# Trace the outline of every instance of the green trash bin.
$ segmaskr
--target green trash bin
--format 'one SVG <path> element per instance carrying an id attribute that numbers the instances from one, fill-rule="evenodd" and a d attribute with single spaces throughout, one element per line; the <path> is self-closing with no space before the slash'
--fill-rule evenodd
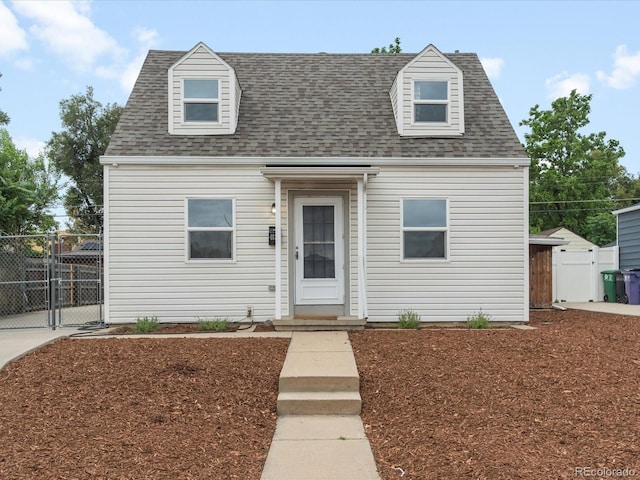
<path id="1" fill-rule="evenodd" d="M 616 270 L 606 270 L 601 272 L 603 277 L 604 291 L 604 301 L 611 303 L 616 303 Z"/>

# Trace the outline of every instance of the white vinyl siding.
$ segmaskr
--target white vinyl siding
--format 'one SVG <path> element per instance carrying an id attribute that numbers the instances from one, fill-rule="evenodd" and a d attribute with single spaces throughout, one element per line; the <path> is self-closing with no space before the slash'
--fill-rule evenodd
<path id="1" fill-rule="evenodd" d="M 274 318 L 275 293 L 268 288 L 275 283 L 275 248 L 268 245 L 268 229 L 276 222 L 270 208 L 274 200 L 274 183 L 264 178 L 260 171 L 264 161 L 255 165 L 237 166 L 203 165 L 130 165 L 108 166 L 105 197 L 108 232 L 105 249 L 109 256 L 105 269 L 108 319 L 109 323 L 130 323 L 140 316 L 157 315 L 162 322 L 194 322 L 199 317 L 217 316 L 237 321 L 243 319 L 248 305 L 254 306 L 256 320 L 261 321 Z M 481 309 L 496 321 L 521 322 L 527 319 L 527 205 L 525 201 L 528 169 L 509 166 L 433 166 L 416 167 L 380 166 L 379 174 L 369 180 L 367 186 L 367 297 L 370 322 L 395 322 L 399 311 L 412 308 L 427 322 L 465 322 L 467 317 Z M 235 198 L 235 262 L 199 261 L 185 262 L 185 198 L 213 197 Z M 403 261 L 400 254 L 402 246 L 401 207 L 402 198 L 447 198 L 448 208 L 448 257 L 446 261 Z M 355 181 L 325 182 L 283 181 L 281 201 L 282 209 L 282 315 L 289 315 L 289 191 L 347 192 L 349 243 L 344 265 L 348 268 L 346 290 L 350 314 L 356 315 L 358 306 L 357 261 L 357 197 Z"/>
<path id="2" fill-rule="evenodd" d="M 414 309 L 426 322 L 465 322 L 467 317 L 480 309 L 497 321 L 522 321 L 525 317 L 525 286 L 528 281 L 525 270 L 527 241 L 525 237 L 526 207 L 524 187 L 527 169 L 514 169 L 510 167 L 459 167 L 453 168 L 435 167 L 384 167 L 368 184 L 368 231 L 367 262 L 369 322 L 397 322 L 397 313 L 404 309 Z M 433 198 L 447 198 L 449 209 L 449 253 L 447 262 L 403 261 L 400 256 L 402 238 L 398 206 L 402 198 L 420 198 L 426 195 Z"/>
<path id="3" fill-rule="evenodd" d="M 200 44 L 170 69 L 168 74 L 169 84 L 169 132 L 178 135 L 209 135 L 234 133 L 237 125 L 237 109 L 239 108 L 240 94 L 239 84 L 234 70 L 206 47 Z M 209 79 L 218 81 L 218 122 L 190 122 L 184 120 L 184 108 L 183 85 L 184 81 L 190 79 L 204 80 Z"/>
<path id="4" fill-rule="evenodd" d="M 263 321 L 273 317 L 275 297 L 269 286 L 275 284 L 274 274 L 275 248 L 268 245 L 268 228 L 275 223 L 271 208 L 273 201 L 273 184 L 262 176 L 258 166 L 231 168 L 120 165 L 116 168 L 109 167 L 109 261 L 106 267 L 109 273 L 109 310 L 111 323 L 133 323 L 138 316 L 155 315 L 163 322 L 194 322 L 199 317 L 218 317 L 238 321 L 244 318 L 247 304 L 253 306 L 256 320 Z M 219 198 L 235 198 L 236 246 L 235 261 L 185 261 L 185 197 L 211 197 L 213 191 Z M 283 296 L 288 298 L 286 279 L 283 275 Z"/>
<path id="5" fill-rule="evenodd" d="M 589 250 L 598 246 L 569 230 L 565 228 L 562 228 L 550 236 L 570 241 L 567 245 L 562 245 L 559 249 L 568 250 Z"/>

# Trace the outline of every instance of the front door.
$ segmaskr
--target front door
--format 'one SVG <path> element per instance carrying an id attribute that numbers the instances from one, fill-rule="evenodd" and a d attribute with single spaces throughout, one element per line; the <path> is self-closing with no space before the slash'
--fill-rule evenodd
<path id="1" fill-rule="evenodd" d="M 344 304 L 344 253 L 343 198 L 338 196 L 329 197 L 296 197 L 294 201 L 295 240 L 294 251 L 295 285 L 295 305 L 335 305 Z"/>

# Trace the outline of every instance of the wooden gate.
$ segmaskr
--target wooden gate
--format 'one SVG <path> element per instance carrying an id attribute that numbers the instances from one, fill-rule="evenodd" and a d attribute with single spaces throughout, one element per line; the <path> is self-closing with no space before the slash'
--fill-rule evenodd
<path id="1" fill-rule="evenodd" d="M 529 274 L 530 278 L 529 285 L 529 298 L 530 308 L 550 308 L 553 302 L 552 275 L 552 246 L 548 245 L 529 245 Z"/>

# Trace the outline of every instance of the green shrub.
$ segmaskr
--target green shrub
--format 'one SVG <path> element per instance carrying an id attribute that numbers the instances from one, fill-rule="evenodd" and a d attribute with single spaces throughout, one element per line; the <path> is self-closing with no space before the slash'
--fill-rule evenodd
<path id="1" fill-rule="evenodd" d="M 480 311 L 471 315 L 467 317 L 467 324 L 468 328 L 473 329 L 486 329 L 490 328 L 491 316 L 484 314 L 481 309 Z"/>
<path id="2" fill-rule="evenodd" d="M 160 327 L 157 316 L 145 317 L 138 317 L 136 320 L 135 333 L 147 333 L 157 331 Z"/>
<path id="3" fill-rule="evenodd" d="M 420 316 L 415 312 L 411 310 L 402 310 L 398 315 L 399 327 L 402 329 L 415 329 L 419 328 L 420 322 Z"/>
<path id="4" fill-rule="evenodd" d="M 219 319 L 199 319 L 199 326 L 200 330 L 207 331 L 214 331 L 219 332 L 226 331 L 228 327 L 228 323 L 229 323 L 227 319 Z"/>

